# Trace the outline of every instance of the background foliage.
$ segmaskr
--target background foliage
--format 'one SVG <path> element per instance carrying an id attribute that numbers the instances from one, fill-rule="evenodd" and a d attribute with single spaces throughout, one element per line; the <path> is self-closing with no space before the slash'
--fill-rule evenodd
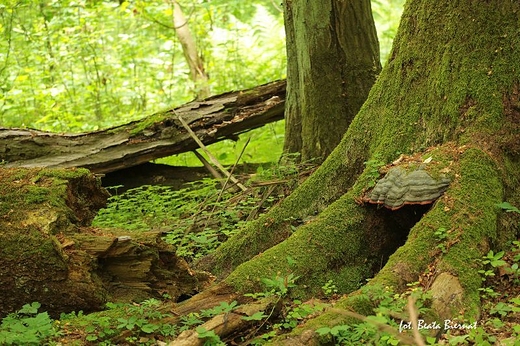
<path id="1" fill-rule="evenodd" d="M 172 5 L 164 1 L 136 1 L 128 2 L 72 0 L 41 0 L 37 1 L 10 1 L 0 6 L 0 70 L 2 94 L 0 101 L 0 120 L 3 126 L 21 126 L 56 131 L 90 131 L 130 121 L 162 108 L 187 102 L 194 96 L 186 62 L 172 25 Z M 262 1 L 251 2 L 248 6 L 239 5 L 237 1 L 186 1 L 182 4 L 210 76 L 213 93 L 252 86 L 284 77 L 285 66 L 282 16 Z"/>
<path id="2" fill-rule="evenodd" d="M 193 83 L 172 23 L 172 2 L 162 0 L 104 1 L 100 0 L 4 0 L 0 4 L 0 127 L 27 127 L 58 132 L 86 132 L 120 124 L 143 117 L 161 109 L 182 104 L 194 98 Z M 210 78 L 210 86 L 213 94 L 250 87 L 285 77 L 286 64 L 283 19 L 279 2 L 270 0 L 179 0 Z M 243 159 L 256 162 L 277 160 L 283 144 L 283 124 L 279 123 L 250 134 L 252 140 Z M 381 43 L 382 60 L 385 60 L 398 24 L 403 1 L 373 0 L 372 5 Z M 244 144 L 229 142 L 216 145 L 216 155 L 226 163 L 232 163 Z M 179 164 L 199 164 L 189 155 L 184 155 L 172 162 Z"/>

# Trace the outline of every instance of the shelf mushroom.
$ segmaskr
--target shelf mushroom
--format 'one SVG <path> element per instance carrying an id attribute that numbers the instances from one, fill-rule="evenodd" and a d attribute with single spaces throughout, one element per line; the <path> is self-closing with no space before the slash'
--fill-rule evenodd
<path id="1" fill-rule="evenodd" d="M 368 203 L 384 205 L 387 209 L 396 210 L 400 208 L 404 205 L 415 204 L 431 204 L 446 191 L 451 181 L 448 177 L 442 175 L 435 179 L 428 172 L 421 168 L 412 171 L 408 171 L 399 165 L 398 167 L 391 168 L 383 178 L 379 180 L 373 189 L 365 194 L 363 201 Z"/>

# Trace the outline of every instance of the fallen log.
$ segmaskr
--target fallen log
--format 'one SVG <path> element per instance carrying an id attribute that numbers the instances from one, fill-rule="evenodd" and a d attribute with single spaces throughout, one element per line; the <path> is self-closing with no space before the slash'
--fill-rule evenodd
<path id="1" fill-rule="evenodd" d="M 159 158 L 193 150 L 199 146 L 182 125 L 180 118 L 185 121 L 200 140 L 206 145 L 228 138 L 235 138 L 239 134 L 275 121 L 283 119 L 285 98 L 285 81 L 277 81 L 246 90 L 230 92 L 208 98 L 202 101 L 194 101 L 173 109 L 157 113 L 141 120 L 104 130 L 94 132 L 77 134 L 60 134 L 27 129 L 12 129 L 0 128 L 0 160 L 5 167 L 19 167 L 32 168 L 37 167 L 58 168 L 81 167 L 86 168 L 95 173 L 107 173 L 134 166 Z"/>

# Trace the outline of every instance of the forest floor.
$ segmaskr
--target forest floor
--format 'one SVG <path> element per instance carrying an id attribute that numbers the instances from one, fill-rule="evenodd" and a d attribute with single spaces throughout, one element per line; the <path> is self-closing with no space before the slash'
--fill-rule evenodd
<path id="1" fill-rule="evenodd" d="M 167 294 L 141 302 L 123 303 L 109 302 L 105 311 L 85 314 L 81 311 L 63 314 L 58 318 L 53 318 L 38 310 L 39 303 L 28 304 L 18 312 L 4 318 L 0 327 L 0 344 L 14 345 L 29 344 L 77 345 L 260 345 L 268 342 L 275 336 L 287 333 L 328 309 L 334 309 L 336 301 L 345 294 L 338 291 L 332 280 L 322 287 L 323 295 L 304 302 L 291 296 L 291 290 L 298 285 L 298 277 L 284 277 L 260 278 L 266 289 L 232 301 L 224 301 L 212 308 L 180 313 L 178 302 L 173 302 Z M 212 179 L 190 184 L 187 190 L 172 191 L 162 188 L 137 188 L 115 196 L 94 222 L 95 227 L 118 227 L 131 225 L 143 229 L 170 226 L 173 221 L 184 236 L 174 232 L 165 237 L 189 263 L 209 253 L 236 231 L 237 227 L 255 218 L 285 198 L 317 168 L 314 164 L 298 165 L 278 165 L 265 169 L 257 169 L 257 173 L 244 175 L 242 179 L 249 191 L 222 191 L 221 186 Z M 432 326 L 421 330 L 421 338 L 429 345 L 519 345 L 517 340 L 520 330 L 520 240 L 513 243 L 508 251 L 490 252 L 482 260 L 487 270 L 481 273 L 483 282 L 481 298 L 483 308 L 479 321 L 468 323 L 468 328 L 445 329 Z M 412 331 L 402 329 L 407 311 L 407 297 L 416 295 L 419 312 L 426 313 L 429 301 L 428 295 L 422 291 L 420 277 L 417 284 L 404 293 L 399 294 L 388 288 L 382 288 L 377 299 L 379 303 L 372 316 L 362 316 L 359 325 L 326 327 L 315 330 L 326 342 L 339 345 L 361 344 L 382 345 L 408 345 L 403 336 L 412 336 Z M 211 329 L 209 323 L 222 315 L 226 321 L 234 315 L 245 322 L 230 333 L 219 334 L 219 328 Z M 157 197 L 153 203 L 150 195 L 158 196 L 166 192 L 166 200 L 176 198 L 185 208 L 178 211 L 178 215 L 172 215 L 171 208 L 163 213 L 159 206 L 166 203 Z M 195 342 L 188 342 L 180 336 L 196 331 Z M 381 316 L 385 317 L 386 328 L 381 327 Z M 259 306 L 256 313 L 249 309 L 255 304 Z M 303 224 L 307 220 L 295 220 L 295 224 Z M 508 212 L 519 212 L 513 206 Z M 135 210 L 141 210 L 141 215 L 136 215 Z"/>

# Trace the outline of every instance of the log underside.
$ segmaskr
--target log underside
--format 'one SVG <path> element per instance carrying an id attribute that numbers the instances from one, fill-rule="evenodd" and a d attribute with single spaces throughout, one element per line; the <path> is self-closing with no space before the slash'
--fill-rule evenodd
<path id="1" fill-rule="evenodd" d="M 175 189 L 181 189 L 187 183 L 213 177 L 209 171 L 204 167 L 192 167 L 172 166 L 164 164 L 146 163 L 143 164 L 108 173 L 102 177 L 103 186 L 107 187 L 120 186 L 117 190 L 119 194 L 129 189 L 136 188 L 145 185 L 156 185 L 169 186 Z M 240 178 L 241 176 L 255 173 L 261 164 L 251 163 L 237 165 L 234 170 L 234 174 Z"/>

